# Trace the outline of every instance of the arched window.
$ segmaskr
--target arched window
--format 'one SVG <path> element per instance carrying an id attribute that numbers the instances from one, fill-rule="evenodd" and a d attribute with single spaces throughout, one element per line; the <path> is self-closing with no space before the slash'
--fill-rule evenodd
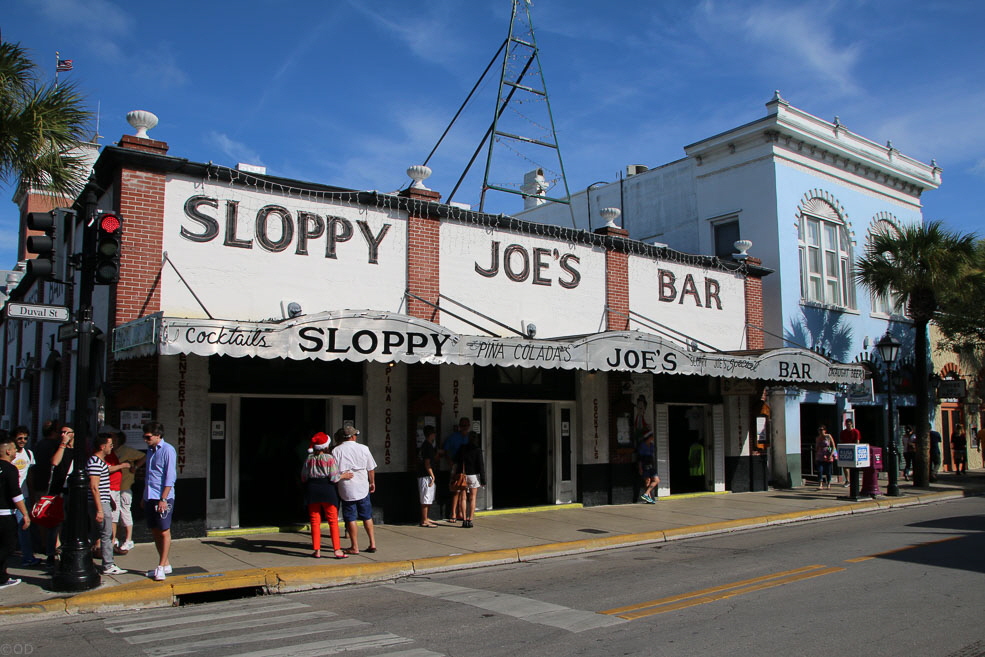
<path id="1" fill-rule="evenodd" d="M 897 316 L 906 314 L 902 299 L 897 293 L 890 293 L 881 295 L 871 294 L 872 313 L 887 316 Z M 868 240 L 878 234 L 885 234 L 894 235 L 898 233 L 898 222 L 895 217 L 888 213 L 880 212 L 874 218 L 869 230 Z"/>
<path id="2" fill-rule="evenodd" d="M 852 246 L 848 230 L 842 217 L 832 204 L 821 198 L 813 197 L 806 200 L 800 207 L 798 227 L 801 283 L 801 299 L 806 301 L 853 310 L 857 308 L 853 272 Z"/>
<path id="3" fill-rule="evenodd" d="M 897 293 L 891 292 L 887 294 L 872 294 L 872 313 L 876 315 L 903 315 L 907 312 L 903 305 L 903 300 Z M 869 240 L 879 234 L 896 235 L 899 231 L 899 223 L 894 216 L 886 212 L 881 212 L 872 218 L 872 224 L 869 228 Z"/>

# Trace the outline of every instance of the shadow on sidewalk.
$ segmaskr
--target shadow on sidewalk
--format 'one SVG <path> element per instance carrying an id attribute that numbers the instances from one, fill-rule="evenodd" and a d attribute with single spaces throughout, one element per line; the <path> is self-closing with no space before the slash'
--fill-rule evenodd
<path id="1" fill-rule="evenodd" d="M 311 552 L 311 545 L 310 540 L 301 540 L 291 541 L 261 538 L 233 537 L 225 540 L 201 540 L 202 545 L 220 548 L 229 548 L 249 553 L 277 554 L 286 556 L 307 557 Z"/>

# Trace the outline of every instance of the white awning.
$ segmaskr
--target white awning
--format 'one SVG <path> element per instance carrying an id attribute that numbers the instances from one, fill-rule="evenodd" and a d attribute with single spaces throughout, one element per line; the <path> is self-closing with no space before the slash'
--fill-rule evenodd
<path id="1" fill-rule="evenodd" d="M 835 363 L 814 352 L 797 348 L 781 348 L 754 355 L 742 355 L 689 351 L 652 334 L 635 331 L 611 331 L 565 340 L 506 338 L 456 334 L 436 324 L 397 313 L 347 310 L 320 313 L 277 322 L 260 322 L 166 317 L 158 314 L 135 320 L 114 329 L 114 356 L 120 360 L 144 356 L 189 354 L 212 356 L 334 360 L 554 368 L 581 370 L 646 372 L 712 376 L 796 383 L 840 384 L 856 383 L 865 379 L 864 367 Z"/>

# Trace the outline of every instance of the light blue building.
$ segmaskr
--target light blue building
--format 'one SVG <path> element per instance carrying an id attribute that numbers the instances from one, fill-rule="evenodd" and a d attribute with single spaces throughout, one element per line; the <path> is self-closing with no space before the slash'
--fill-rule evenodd
<path id="1" fill-rule="evenodd" d="M 853 265 L 873 232 L 923 222 L 921 194 L 941 184 L 941 168 L 906 157 L 890 144 L 879 145 L 843 127 L 836 116 L 832 123 L 793 107 L 777 93 L 767 104 L 765 117 L 687 146 L 684 158 L 655 168 L 629 164 L 625 180 L 593 186 L 572 196 L 572 208 L 558 204 L 538 205 L 516 215 L 525 219 L 570 227 L 573 209 L 576 227 L 592 231 L 603 224 L 597 212 L 606 207 L 622 208 L 621 222 L 631 237 L 689 253 L 713 253 L 724 258 L 733 257 L 736 240 L 749 240 L 748 254 L 776 272 L 763 280 L 764 334 L 766 347 L 801 346 L 821 350 L 839 362 L 876 359 L 874 344 L 888 331 L 903 342 L 902 356 L 912 355 L 912 328 L 891 299 L 873 297 L 854 282 Z M 853 414 L 866 442 L 881 445 L 887 420 L 880 366 L 875 366 L 874 390 L 818 390 L 772 387 L 767 389 L 770 468 L 775 485 L 797 485 L 814 469 L 810 452 L 818 424 L 823 423 L 836 438 L 846 416 Z M 900 421 L 913 421 L 913 404 L 904 367 L 900 404 Z"/>

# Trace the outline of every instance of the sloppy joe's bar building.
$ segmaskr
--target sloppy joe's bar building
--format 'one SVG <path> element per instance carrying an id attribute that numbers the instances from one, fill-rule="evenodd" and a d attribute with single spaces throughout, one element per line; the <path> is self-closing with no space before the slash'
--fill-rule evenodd
<path id="1" fill-rule="evenodd" d="M 770 272 L 747 262 L 684 254 L 626 239 L 623 230 L 609 226 L 591 234 L 448 206 L 419 182 L 400 193 L 359 192 L 187 161 L 167 154 L 166 143 L 126 135 L 117 146 L 105 147 L 94 168 L 101 208 L 119 210 L 125 219 L 120 282 L 97 290 L 95 318 L 108 337 L 101 400 L 109 425 L 142 414 L 163 422 L 179 456 L 180 520 L 189 534 L 216 528 L 289 522 L 302 517 L 299 469 L 311 433 L 354 423 L 379 464 L 374 507 L 381 521 L 411 520 L 418 509 L 413 467 L 424 424 L 435 424 L 442 440 L 462 416 L 470 417 L 486 456 L 488 485 L 479 495 L 480 508 L 569 503 L 602 504 L 632 502 L 638 492 L 634 447 L 647 431 L 655 431 L 661 494 L 765 488 L 770 458 L 785 468 L 786 449 L 799 454 L 799 441 L 771 437 L 762 400 L 765 386 L 830 388 L 863 377 L 863 370 L 799 349 L 762 350 L 761 337 L 761 279 Z M 11 332 L 38 329 L 6 321 L 4 331 Z M 33 282 L 27 297 L 52 283 Z"/>

